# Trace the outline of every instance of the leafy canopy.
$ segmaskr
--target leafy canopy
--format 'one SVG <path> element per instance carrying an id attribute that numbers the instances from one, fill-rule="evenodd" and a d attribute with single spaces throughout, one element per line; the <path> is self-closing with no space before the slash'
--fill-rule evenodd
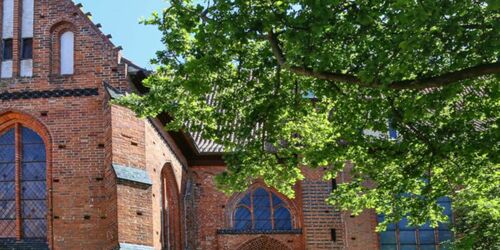
<path id="1" fill-rule="evenodd" d="M 227 171 L 216 178 L 220 187 L 229 192 L 241 191 L 257 177 L 289 196 L 294 196 L 292 186 L 303 178 L 302 167 L 326 168 L 325 179 L 333 179 L 349 162 L 352 181 L 339 185 L 328 200 L 331 204 L 358 214 L 363 210 L 369 208 L 385 214 L 386 222 L 397 221 L 406 215 L 411 223 L 421 224 L 429 220 L 434 225 L 446 219 L 436 199 L 446 195 L 454 199 L 454 206 L 480 207 L 495 221 L 499 221 L 499 192 L 482 192 L 500 186 L 498 115 L 500 111 L 499 87 L 500 15 L 498 1 L 406 0 L 288 0 L 274 1 L 220 0 L 204 2 L 185 0 L 172 0 L 168 7 L 146 20 L 147 24 L 157 25 L 163 33 L 164 50 L 157 53 L 158 71 L 144 82 L 150 92 L 142 96 L 131 94 L 119 101 L 143 116 L 155 116 L 163 111 L 174 117 L 168 128 L 203 132 L 205 137 L 223 145 L 226 150 Z M 400 133 L 395 141 L 387 138 L 389 125 Z"/>

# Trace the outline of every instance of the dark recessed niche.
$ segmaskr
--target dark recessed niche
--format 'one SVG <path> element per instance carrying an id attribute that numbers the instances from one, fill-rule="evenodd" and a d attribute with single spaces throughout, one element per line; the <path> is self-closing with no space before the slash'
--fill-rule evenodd
<path id="1" fill-rule="evenodd" d="M 83 216 L 84 220 L 90 220 L 91 216 L 89 215 L 85 215 Z"/>
<path id="2" fill-rule="evenodd" d="M 112 67 L 111 70 L 112 72 L 116 72 L 119 70 L 115 67 Z"/>
<path id="3" fill-rule="evenodd" d="M 336 229 L 331 229 L 331 239 L 334 243 L 335 241 L 336 243 L 337 239 Z"/>
<path id="4" fill-rule="evenodd" d="M 53 182 L 57 183 L 61 180 L 58 179 L 53 179 Z"/>
<path id="5" fill-rule="evenodd" d="M 103 144 L 98 144 L 98 148 L 104 148 L 106 146 Z"/>
<path id="6" fill-rule="evenodd" d="M 132 140 L 131 145 L 136 146 L 138 146 L 138 143 L 137 142 L 133 142 Z"/>
<path id="7" fill-rule="evenodd" d="M 351 218 L 355 218 L 356 216 L 351 214 L 350 217 Z"/>
<path id="8" fill-rule="evenodd" d="M 136 213 L 138 216 L 142 216 L 143 214 L 143 212 L 141 211 L 137 211 Z"/>
<path id="9" fill-rule="evenodd" d="M 356 240 L 356 237 L 352 237 L 351 240 Z"/>
<path id="10" fill-rule="evenodd" d="M 103 219 L 106 219 L 108 217 L 104 215 L 99 218 Z"/>
<path id="11" fill-rule="evenodd" d="M 41 111 L 40 114 L 43 118 L 44 117 L 48 116 L 48 111 Z"/>
<path id="12" fill-rule="evenodd" d="M 132 137 L 132 136 L 125 134 L 122 133 L 121 135 L 126 138 L 127 138 L 131 139 Z"/>
<path id="13" fill-rule="evenodd" d="M 331 182 L 332 186 L 332 191 L 337 189 L 337 185 L 338 187 L 336 179 L 332 179 L 332 184 Z"/>
<path id="14" fill-rule="evenodd" d="M 105 179 L 102 177 L 96 177 L 96 181 L 102 181 Z"/>
<path id="15" fill-rule="evenodd" d="M 66 147 L 66 145 L 58 145 L 58 148 L 61 149 L 65 149 Z"/>
<path id="16" fill-rule="evenodd" d="M 56 219 L 60 219 L 60 217 L 59 216 L 55 216 L 52 218 Z"/>
<path id="17" fill-rule="evenodd" d="M 325 213 L 330 213 L 330 211 L 329 210 L 325 210 Z"/>

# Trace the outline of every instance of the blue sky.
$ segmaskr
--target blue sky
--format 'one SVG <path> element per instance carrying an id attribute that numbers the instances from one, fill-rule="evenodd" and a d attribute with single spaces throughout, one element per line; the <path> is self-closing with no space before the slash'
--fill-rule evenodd
<path id="1" fill-rule="evenodd" d="M 126 58 L 141 66 L 149 69 L 153 69 L 149 62 L 151 58 L 155 58 L 155 52 L 162 49 L 161 34 L 155 26 L 146 26 L 138 23 L 141 17 L 148 17 L 155 10 L 161 10 L 168 4 L 162 0 L 75 0 L 74 2 L 83 4 L 83 12 L 92 12 L 92 20 L 96 23 L 102 23 L 102 31 L 106 34 L 111 34 L 113 38 L 112 40 L 115 45 L 124 47 L 123 53 Z"/>

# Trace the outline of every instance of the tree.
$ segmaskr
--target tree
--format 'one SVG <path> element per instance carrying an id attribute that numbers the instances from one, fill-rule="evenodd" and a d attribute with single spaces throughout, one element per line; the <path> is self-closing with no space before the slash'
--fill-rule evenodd
<path id="1" fill-rule="evenodd" d="M 203 136 L 225 146 L 228 170 L 217 178 L 219 186 L 227 192 L 240 191 L 255 179 L 260 178 L 289 196 L 294 196 L 292 186 L 302 178 L 301 167 L 326 168 L 325 179 L 335 178 L 348 161 L 352 166 L 352 182 L 340 184 L 327 202 L 356 214 L 367 208 L 385 214 L 386 222 L 398 221 L 405 215 L 413 225 L 447 220 L 436 200 L 443 196 L 452 197 L 455 207 L 475 207 L 487 197 L 488 205 L 481 210 L 498 223 L 499 203 L 498 192 L 482 193 L 500 185 L 498 115 L 500 111 L 499 89 L 500 57 L 500 6 L 498 1 L 372 0 L 303 0 L 260 1 L 228 0 L 208 1 L 172 0 L 168 7 L 144 22 L 156 26 L 163 32 L 164 50 L 157 53 L 158 71 L 143 83 L 150 89 L 146 95 L 130 94 L 119 101 L 143 116 L 154 116 L 165 111 L 174 118 L 167 128 L 203 132 Z M 398 138 L 387 138 L 390 128 L 398 132 Z M 482 230 L 474 230 L 480 239 Z"/>

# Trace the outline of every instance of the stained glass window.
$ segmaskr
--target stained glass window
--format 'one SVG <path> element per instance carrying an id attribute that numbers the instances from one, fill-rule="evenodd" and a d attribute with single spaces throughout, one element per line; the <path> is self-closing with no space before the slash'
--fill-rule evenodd
<path id="1" fill-rule="evenodd" d="M 18 125 L 0 134 L 0 238 L 15 238 L 20 231 L 22 238 L 46 238 L 47 224 L 46 218 L 47 210 L 46 171 L 46 152 L 45 145 L 41 137 L 33 131 L 27 128 Z M 16 191 L 15 185 L 19 180 L 20 190 Z M 20 221 L 21 228 L 16 227 L 18 221 Z M 16 173 L 19 173 L 19 177 L 16 181 Z M 18 200 L 21 207 L 16 206 Z M 15 145 L 20 145 L 17 149 Z"/>
<path id="2" fill-rule="evenodd" d="M 448 198 L 442 198 L 438 200 L 438 204 L 444 208 L 444 213 L 449 217 L 449 223 L 440 223 L 438 228 L 432 228 L 428 223 L 418 228 L 410 226 L 405 218 L 396 224 L 390 224 L 385 232 L 380 232 L 379 234 L 381 249 L 384 250 L 396 249 L 405 250 L 431 250 L 444 249 L 442 243 L 453 240 L 453 236 L 449 226 L 452 214 L 451 207 L 451 200 Z M 384 216 L 379 214 L 378 219 L 379 223 L 384 220 Z"/>
<path id="3" fill-rule="evenodd" d="M 0 238 L 12 237 L 16 237 L 16 205 L 15 182 L 15 130 L 13 128 L 0 135 Z"/>
<path id="4" fill-rule="evenodd" d="M 234 212 L 234 229 L 241 230 L 292 230 L 292 220 L 290 211 L 283 200 L 273 193 L 263 188 L 257 188 L 251 192 L 247 193 L 238 203 Z"/>

